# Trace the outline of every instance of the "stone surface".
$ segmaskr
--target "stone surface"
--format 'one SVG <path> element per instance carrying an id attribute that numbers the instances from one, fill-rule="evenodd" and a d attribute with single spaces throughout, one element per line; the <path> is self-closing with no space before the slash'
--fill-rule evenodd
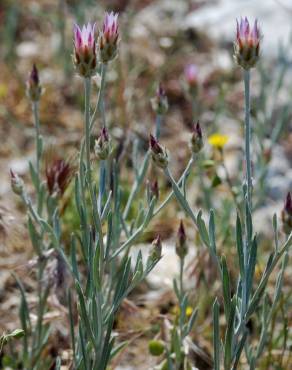
<path id="1" fill-rule="evenodd" d="M 220 41 L 233 41 L 235 34 L 235 19 L 243 16 L 247 16 L 252 20 L 257 18 L 264 36 L 262 43 L 262 53 L 273 56 L 277 54 L 279 41 L 288 41 L 291 29 L 292 0 L 267 0 L 263 1 L 255 0 L 219 0 L 217 1 L 207 1 L 205 5 L 189 14 L 183 22 L 183 27 L 188 28 L 192 27 L 201 29 L 207 32 L 214 39 Z"/>

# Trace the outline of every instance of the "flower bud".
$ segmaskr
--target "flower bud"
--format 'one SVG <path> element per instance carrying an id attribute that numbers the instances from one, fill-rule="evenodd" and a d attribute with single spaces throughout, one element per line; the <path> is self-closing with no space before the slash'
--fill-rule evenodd
<path id="1" fill-rule="evenodd" d="M 87 25 L 83 25 L 82 30 L 76 23 L 74 26 L 74 49 L 73 62 L 77 72 L 81 76 L 87 78 L 91 76 L 95 73 L 96 69 L 97 62 L 96 51 L 95 28 L 95 24 L 91 25 L 89 22 Z"/>
<path id="2" fill-rule="evenodd" d="M 240 24 L 237 20 L 237 31 L 236 40 L 234 44 L 234 58 L 238 65 L 247 70 L 255 66 L 259 58 L 261 36 L 257 21 L 255 20 L 253 28 L 251 28 L 247 17 L 240 19 Z"/>
<path id="3" fill-rule="evenodd" d="M 152 244 L 152 249 L 151 254 L 150 256 L 151 260 L 156 261 L 160 259 L 162 254 L 162 247 L 161 238 L 159 234 L 153 241 Z"/>
<path id="4" fill-rule="evenodd" d="M 152 181 L 148 181 L 147 185 L 148 187 L 148 193 L 150 197 L 150 200 L 155 197 L 156 199 L 156 201 L 159 197 L 159 192 L 158 181 L 156 180 Z"/>
<path id="5" fill-rule="evenodd" d="M 148 347 L 149 351 L 152 356 L 161 356 L 164 351 L 165 347 L 164 342 L 163 342 L 160 340 L 151 340 L 150 342 L 149 340 Z"/>
<path id="6" fill-rule="evenodd" d="M 96 141 L 95 140 L 95 144 L 94 148 L 96 156 L 101 160 L 104 160 L 108 158 L 111 152 L 111 142 L 108 131 L 106 127 L 103 127 L 101 130 L 100 134 Z"/>
<path id="7" fill-rule="evenodd" d="M 190 144 L 191 149 L 193 153 L 197 153 L 200 152 L 204 145 L 203 140 L 202 131 L 199 122 L 199 120 L 193 127 L 191 139 Z"/>
<path id="8" fill-rule="evenodd" d="M 281 213 L 282 220 L 283 226 L 283 230 L 286 234 L 290 234 L 292 230 L 292 199 L 291 194 L 289 191 L 288 193 L 285 200 L 284 207 Z"/>
<path id="9" fill-rule="evenodd" d="M 178 258 L 184 259 L 187 254 L 188 250 L 187 244 L 186 241 L 186 235 L 184 225 L 182 220 L 181 220 L 177 235 L 176 246 L 176 254 L 180 257 Z"/>
<path id="10" fill-rule="evenodd" d="M 112 13 L 106 13 L 104 19 L 102 31 L 100 33 L 98 42 L 99 46 L 99 56 L 102 63 L 107 63 L 115 58 L 117 54 L 118 48 L 119 37 L 118 18 L 118 13 L 110 12 Z"/>
<path id="11" fill-rule="evenodd" d="M 45 172 L 47 187 L 48 191 L 50 195 L 55 195 L 62 196 L 70 183 L 74 174 L 75 166 L 69 160 L 62 159 L 55 157 L 46 164 Z"/>
<path id="12" fill-rule="evenodd" d="M 190 65 L 187 65 L 184 71 L 185 79 L 188 85 L 188 87 L 191 93 L 194 94 L 197 92 L 198 86 L 198 70 L 197 66 L 193 64 L 188 64 Z"/>
<path id="13" fill-rule="evenodd" d="M 165 115 L 168 110 L 168 100 L 165 91 L 162 86 L 163 85 L 159 84 L 155 97 L 154 96 L 151 100 L 152 108 L 158 115 Z"/>
<path id="14" fill-rule="evenodd" d="M 152 157 L 153 160 L 156 165 L 161 168 L 166 168 L 168 164 L 168 157 L 167 150 L 162 146 L 160 144 L 156 138 L 154 136 L 150 134 L 150 140 L 149 140 Z"/>
<path id="15" fill-rule="evenodd" d="M 22 179 L 12 170 L 10 168 L 10 172 L 11 186 L 13 192 L 18 195 L 22 195 L 24 191 L 24 183 Z"/>
<path id="16" fill-rule="evenodd" d="M 29 75 L 29 77 L 26 83 L 26 87 L 27 95 L 32 102 L 40 101 L 39 100 L 41 95 L 42 89 L 42 88 L 39 81 L 39 76 L 37 68 L 35 64 L 34 64 L 32 69 Z"/>

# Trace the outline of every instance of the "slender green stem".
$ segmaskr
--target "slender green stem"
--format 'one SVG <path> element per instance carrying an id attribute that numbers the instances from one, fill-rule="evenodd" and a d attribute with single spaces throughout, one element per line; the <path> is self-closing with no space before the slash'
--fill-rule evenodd
<path id="1" fill-rule="evenodd" d="M 35 137 L 36 145 L 36 171 L 39 179 L 40 163 L 41 155 L 42 153 L 40 133 L 39 111 L 39 105 L 38 101 L 33 101 L 32 104 L 32 108 L 34 119 L 35 130 L 36 138 Z"/>
<path id="2" fill-rule="evenodd" d="M 135 181 L 125 207 L 125 209 L 123 213 L 123 219 L 126 220 L 129 214 L 129 212 L 131 208 L 132 203 L 145 177 L 149 164 L 150 155 L 150 151 L 148 151 L 145 156 L 144 160 L 139 173 Z"/>
<path id="3" fill-rule="evenodd" d="M 155 136 L 157 140 L 159 140 L 161 132 L 162 116 L 163 115 L 157 114 L 156 119 L 156 125 Z"/>
<path id="4" fill-rule="evenodd" d="M 244 70 L 244 78 L 245 100 L 245 150 L 246 172 L 247 194 L 248 204 L 251 211 L 252 209 L 252 186 L 251 163 L 251 157 L 250 150 L 251 138 L 250 115 L 250 70 Z"/>
<path id="5" fill-rule="evenodd" d="M 180 293 L 181 299 L 182 299 L 184 291 L 183 286 L 183 278 L 184 262 L 184 258 L 180 258 L 180 270 L 179 279 L 180 289 Z"/>
<path id="6" fill-rule="evenodd" d="M 90 153 L 90 98 L 91 82 L 91 78 L 90 77 L 84 79 L 85 96 L 85 110 L 84 114 L 85 124 L 85 138 L 86 158 L 86 170 L 89 176 L 89 180 L 91 183 L 91 174 Z"/>
<path id="7" fill-rule="evenodd" d="M 195 159 L 194 155 L 192 155 L 183 173 L 177 183 L 178 186 L 182 186 L 181 185 L 186 176 L 188 176 L 190 170 L 195 160 Z M 153 216 L 156 216 L 169 202 L 172 198 L 174 194 L 174 191 L 172 190 L 163 202 L 159 205 L 155 211 L 154 210 Z"/>
<path id="8" fill-rule="evenodd" d="M 189 205 L 187 201 L 184 197 L 182 193 L 169 170 L 168 166 L 164 171 L 165 174 L 167 178 L 168 178 L 172 185 L 172 187 L 178 201 L 187 214 L 189 215 L 196 226 L 198 226 L 195 214 L 194 213 Z"/>

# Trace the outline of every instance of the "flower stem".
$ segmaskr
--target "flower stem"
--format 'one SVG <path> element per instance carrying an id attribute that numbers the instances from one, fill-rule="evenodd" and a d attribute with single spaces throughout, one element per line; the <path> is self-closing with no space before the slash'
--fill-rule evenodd
<path id="1" fill-rule="evenodd" d="M 90 98 L 91 82 L 91 78 L 90 77 L 84 79 L 85 96 L 85 111 L 84 115 L 85 121 L 85 137 L 86 157 L 86 170 L 88 174 L 90 182 L 91 182 L 91 176 L 90 155 Z"/>
<path id="2" fill-rule="evenodd" d="M 40 161 L 42 152 L 40 135 L 40 131 L 39 112 L 39 105 L 37 101 L 35 101 L 32 103 L 32 107 L 34 119 L 35 130 L 36 138 L 35 136 L 36 146 L 36 171 L 38 175 L 38 179 L 39 177 L 40 165 Z"/>
<path id="3" fill-rule="evenodd" d="M 247 194 L 248 205 L 250 210 L 252 209 L 252 187 L 251 166 L 250 145 L 251 141 L 251 137 L 250 116 L 250 71 L 248 70 L 244 70 L 244 78 L 245 100 L 245 149 L 246 171 Z"/>

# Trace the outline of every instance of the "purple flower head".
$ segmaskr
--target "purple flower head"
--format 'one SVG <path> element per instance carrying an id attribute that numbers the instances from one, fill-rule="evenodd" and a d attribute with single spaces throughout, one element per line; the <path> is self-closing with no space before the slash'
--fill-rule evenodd
<path id="1" fill-rule="evenodd" d="M 190 86 L 192 87 L 197 85 L 198 81 L 198 69 L 196 65 L 194 64 L 190 64 L 186 66 L 184 71 L 185 77 L 186 80 L 189 85 Z"/>
<path id="2" fill-rule="evenodd" d="M 152 153 L 158 154 L 162 154 L 163 152 L 163 150 L 158 140 L 151 134 L 150 135 L 149 142 L 151 150 L 154 152 Z"/>
<path id="3" fill-rule="evenodd" d="M 100 136 L 103 141 L 109 141 L 109 133 L 106 127 L 104 127 L 101 129 Z"/>
<path id="4" fill-rule="evenodd" d="M 111 12 L 105 14 L 103 25 L 102 29 L 99 36 L 99 49 L 100 59 L 103 63 L 107 63 L 115 58 L 118 50 L 119 34 L 118 17 L 118 13 Z"/>
<path id="5" fill-rule="evenodd" d="M 168 155 L 167 151 L 152 134 L 150 134 L 149 143 L 150 148 L 153 161 L 157 164 L 158 167 L 162 168 L 166 168 L 168 164 Z"/>
<path id="6" fill-rule="evenodd" d="M 156 197 L 158 200 L 159 196 L 159 188 L 157 179 L 149 183 L 151 195 Z"/>
<path id="7" fill-rule="evenodd" d="M 63 195 L 71 180 L 74 174 L 75 166 L 69 161 L 59 158 L 55 157 L 49 161 L 51 162 L 46 164 L 45 174 L 46 176 L 47 187 L 50 195 L 54 194 Z"/>
<path id="8" fill-rule="evenodd" d="M 96 67 L 97 63 L 96 52 L 95 26 L 95 24 L 88 23 L 81 28 L 76 24 L 74 26 L 74 50 L 73 61 L 76 69 L 79 74 L 83 77 L 88 77 L 92 76 L 95 72 Z"/>
<path id="9" fill-rule="evenodd" d="M 30 83 L 35 85 L 39 85 L 39 77 L 38 70 L 35 64 L 34 63 L 29 77 Z"/>
<path id="10" fill-rule="evenodd" d="M 95 49 L 95 28 L 96 24 L 91 25 L 91 23 L 88 23 L 87 26 L 83 25 L 82 29 L 76 24 L 74 24 L 74 42 L 75 48 L 77 52 L 83 52 L 87 49 Z"/>
<path id="11" fill-rule="evenodd" d="M 107 12 L 104 19 L 102 31 L 106 41 L 109 42 L 116 42 L 119 36 L 118 21 L 118 13 L 111 12 L 109 13 Z"/>
<path id="12" fill-rule="evenodd" d="M 186 240 L 186 234 L 183 222 L 181 219 L 180 223 L 177 236 L 178 236 L 178 239 L 180 244 L 184 244 Z"/>
<path id="13" fill-rule="evenodd" d="M 160 82 L 157 88 L 155 96 L 151 99 L 152 108 L 156 113 L 160 115 L 164 115 L 167 112 L 168 108 L 168 101 L 167 96 L 162 84 Z"/>
<path id="14" fill-rule="evenodd" d="M 248 44 L 252 46 L 258 46 L 260 42 L 261 37 L 257 19 L 255 20 L 253 28 L 251 28 L 248 20 L 247 17 L 239 19 L 241 20 L 240 21 L 239 23 L 237 19 L 237 34 L 236 39 L 237 37 L 237 42 L 241 45 Z"/>
<path id="15" fill-rule="evenodd" d="M 176 254 L 182 259 L 184 259 L 186 255 L 188 250 L 186 240 L 187 240 L 184 225 L 182 220 L 181 219 L 180 224 L 177 234 L 176 249 Z"/>
<path id="16" fill-rule="evenodd" d="M 285 200 L 284 207 L 285 211 L 291 216 L 292 216 L 292 199 L 291 194 L 289 191 L 288 193 Z"/>
<path id="17" fill-rule="evenodd" d="M 253 28 L 250 24 L 246 16 L 245 18 L 240 18 L 240 21 L 236 20 L 237 24 L 236 30 L 235 53 L 235 58 L 238 64 L 244 68 L 248 69 L 254 66 L 259 58 L 259 54 L 261 37 L 261 33 L 259 28 L 257 18 L 254 22 Z"/>
<path id="18" fill-rule="evenodd" d="M 40 98 L 42 89 L 40 85 L 38 69 L 34 63 L 33 66 L 26 83 L 26 87 L 27 95 L 30 99 L 32 101 L 38 101 Z"/>
<path id="19" fill-rule="evenodd" d="M 197 122 L 193 127 L 193 132 L 200 138 L 202 138 L 202 131 L 199 121 L 197 121 Z"/>
<path id="20" fill-rule="evenodd" d="M 100 159 L 102 160 L 107 159 L 111 152 L 111 139 L 108 131 L 106 127 L 103 127 L 100 131 L 100 133 L 96 141 L 95 140 L 95 145 L 94 147 L 96 156 Z"/>
<path id="21" fill-rule="evenodd" d="M 190 147 L 193 153 L 197 153 L 202 149 L 204 144 L 203 139 L 202 130 L 199 121 L 193 126 L 192 131 L 192 135 L 190 143 Z"/>
<path id="22" fill-rule="evenodd" d="M 159 83 L 158 87 L 156 92 L 157 98 L 162 99 L 166 97 L 166 93 L 163 87 L 162 83 Z"/>

